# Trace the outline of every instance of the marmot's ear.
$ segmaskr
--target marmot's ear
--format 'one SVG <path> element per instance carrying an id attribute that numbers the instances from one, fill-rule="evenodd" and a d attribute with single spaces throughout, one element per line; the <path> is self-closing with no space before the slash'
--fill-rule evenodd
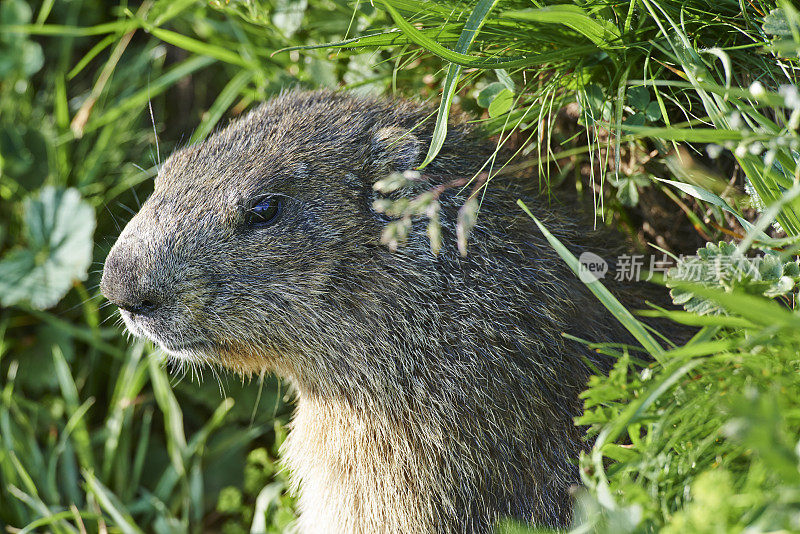
<path id="1" fill-rule="evenodd" d="M 385 172 L 400 172 L 413 169 L 419 164 L 420 148 L 420 140 L 408 130 L 400 127 L 392 126 L 379 129 L 372 138 L 372 148 L 373 158 L 377 170 Z"/>

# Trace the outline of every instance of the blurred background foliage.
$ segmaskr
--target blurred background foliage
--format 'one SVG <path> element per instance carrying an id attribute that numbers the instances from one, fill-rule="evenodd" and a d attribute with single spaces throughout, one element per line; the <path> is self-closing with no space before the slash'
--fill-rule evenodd
<path id="1" fill-rule="evenodd" d="M 620 359 L 610 377 L 594 377 L 584 399 L 593 448 L 580 462 L 585 489 L 577 492 L 576 531 L 800 532 L 800 411 L 797 242 L 800 230 L 798 54 L 800 50 L 800 14 L 788 0 L 489 1 L 185 0 L 103 2 L 96 0 L 1 0 L 0 5 L 0 504 L 0 524 L 10 530 L 68 532 L 281 532 L 293 518 L 292 500 L 275 462 L 290 409 L 285 388 L 271 375 L 244 383 L 220 370 L 206 368 L 204 378 L 172 373 L 151 345 L 125 340 L 113 310 L 105 306 L 97 288 L 103 260 L 120 229 L 150 191 L 159 163 L 178 146 L 194 143 L 284 88 L 318 86 L 430 100 L 437 126 L 429 160 L 446 134 L 446 117 L 454 109 L 472 114 L 512 159 L 492 158 L 483 169 L 488 195 L 494 180 L 532 180 L 595 207 L 598 223 L 615 225 L 640 252 L 653 245 L 681 260 L 667 282 L 684 312 L 649 311 L 700 327 L 698 335 L 684 347 L 671 347 L 651 331 L 638 334 L 653 363 L 642 363 L 642 348 L 596 346 Z M 600 292 L 600 304 L 636 328 L 611 297 Z M 681 275 L 698 266 L 708 275 L 699 280 Z M 753 271 L 750 258 L 765 257 Z M 398 213 L 402 220 L 425 213 Z"/>

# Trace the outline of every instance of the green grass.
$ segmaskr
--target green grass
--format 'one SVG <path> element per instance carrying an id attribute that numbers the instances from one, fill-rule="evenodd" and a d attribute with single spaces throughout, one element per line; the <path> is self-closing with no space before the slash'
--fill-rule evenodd
<path id="1" fill-rule="evenodd" d="M 178 145 L 201 140 L 226 121 L 288 86 L 324 86 L 429 99 L 438 109 L 436 134 L 425 161 L 434 158 L 446 132 L 446 118 L 453 107 L 472 113 L 516 159 L 487 161 L 488 179 L 538 179 L 543 187 L 567 189 L 595 202 L 598 216 L 635 236 L 653 220 L 647 212 L 655 197 L 702 239 L 646 234 L 675 253 L 692 253 L 698 240 L 732 239 L 733 247 L 705 248 L 700 263 L 725 266 L 698 286 L 673 278 L 666 282 L 691 312 L 651 311 L 700 328 L 686 346 L 670 348 L 595 285 L 598 302 L 627 325 L 656 361 L 644 369 L 636 365 L 640 353 L 609 346 L 595 347 L 619 359 L 610 377 L 594 377 L 584 396 L 587 410 L 581 420 L 596 441 L 581 463 L 585 487 L 576 502 L 576 531 L 632 532 L 793 531 L 800 529 L 798 332 L 796 255 L 800 233 L 800 97 L 797 93 L 800 13 L 788 0 L 637 0 L 633 2 L 492 0 L 466 2 L 290 0 L 152 1 L 141 4 L 4 0 L 0 5 L 0 400 L 0 526 L 35 531 L 88 532 L 280 531 L 291 519 L 293 505 L 275 461 L 288 411 L 280 384 L 272 377 L 248 383 L 207 369 L 203 380 L 165 369 L 161 356 L 148 345 L 127 342 L 96 288 L 102 261 L 119 229 L 151 189 L 158 163 Z M 771 258 L 757 274 L 740 270 L 744 256 L 763 249 Z"/>

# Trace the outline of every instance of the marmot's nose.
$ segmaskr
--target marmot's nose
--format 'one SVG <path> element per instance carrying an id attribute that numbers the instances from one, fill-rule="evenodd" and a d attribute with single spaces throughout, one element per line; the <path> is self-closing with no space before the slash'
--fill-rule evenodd
<path id="1" fill-rule="evenodd" d="M 100 287 L 101 291 L 106 298 L 121 309 L 137 315 L 146 315 L 155 311 L 163 302 L 158 292 L 153 290 L 144 280 L 149 277 L 142 276 L 140 262 L 134 257 L 119 248 L 114 247 L 107 258 L 104 267 Z"/>

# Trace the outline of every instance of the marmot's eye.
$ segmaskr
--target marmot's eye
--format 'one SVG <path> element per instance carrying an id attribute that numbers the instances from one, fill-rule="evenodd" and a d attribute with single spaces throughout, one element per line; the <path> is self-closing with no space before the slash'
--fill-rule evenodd
<path id="1" fill-rule="evenodd" d="M 246 218 L 248 224 L 257 227 L 265 227 L 274 224 L 278 219 L 282 210 L 284 201 L 283 197 L 275 195 L 262 197 L 255 205 L 247 211 Z"/>

